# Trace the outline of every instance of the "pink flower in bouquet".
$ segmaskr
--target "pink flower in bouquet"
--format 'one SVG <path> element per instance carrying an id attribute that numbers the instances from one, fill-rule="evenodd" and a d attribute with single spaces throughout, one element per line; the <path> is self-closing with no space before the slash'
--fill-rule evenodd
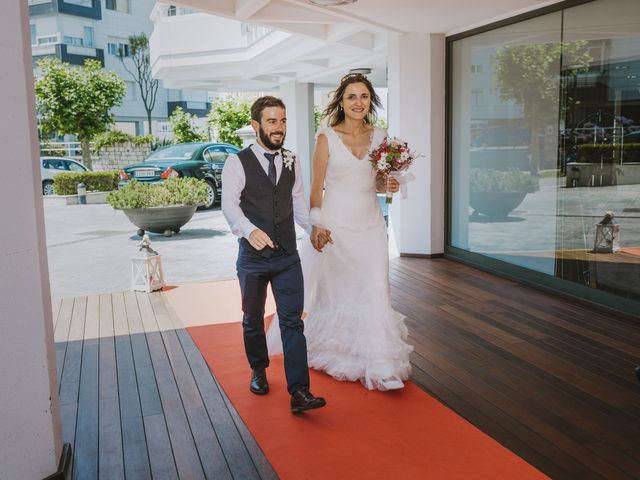
<path id="1" fill-rule="evenodd" d="M 406 171 L 413 162 L 417 156 L 414 152 L 410 150 L 407 143 L 395 137 L 387 138 L 375 149 L 371 151 L 369 158 L 373 168 L 378 173 L 387 176 L 393 176 L 397 177 L 402 172 Z M 392 203 L 392 192 L 387 192 L 386 203 Z"/>

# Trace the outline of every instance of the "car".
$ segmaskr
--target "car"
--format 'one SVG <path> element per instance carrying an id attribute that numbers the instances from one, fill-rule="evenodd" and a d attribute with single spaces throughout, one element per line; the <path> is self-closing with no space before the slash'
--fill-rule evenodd
<path id="1" fill-rule="evenodd" d="M 199 142 L 175 144 L 155 151 L 142 163 L 130 164 L 121 169 L 119 173 L 119 187 L 126 185 L 132 179 L 144 183 L 158 183 L 170 178 L 181 177 L 193 177 L 206 180 L 208 188 L 208 198 L 206 204 L 199 208 L 204 209 L 212 208 L 219 200 L 222 187 L 221 176 L 222 168 L 227 157 L 231 154 L 238 153 L 240 149 L 237 146 L 225 143 Z"/>
<path id="2" fill-rule="evenodd" d="M 511 126 L 497 126 L 488 128 L 479 133 L 472 141 L 471 146 L 476 148 L 499 147 L 505 147 L 528 146 L 531 140 L 531 136 L 529 128 L 525 127 Z"/>
<path id="3" fill-rule="evenodd" d="M 623 143 L 625 144 L 632 143 L 636 144 L 640 143 L 640 130 L 634 130 L 627 133 L 623 136 Z"/>
<path id="4" fill-rule="evenodd" d="M 41 168 L 42 190 L 43 195 L 54 195 L 53 180 L 55 176 L 61 173 L 80 173 L 89 171 L 89 169 L 81 163 L 73 159 L 64 157 L 57 157 L 45 156 L 41 158 Z"/>

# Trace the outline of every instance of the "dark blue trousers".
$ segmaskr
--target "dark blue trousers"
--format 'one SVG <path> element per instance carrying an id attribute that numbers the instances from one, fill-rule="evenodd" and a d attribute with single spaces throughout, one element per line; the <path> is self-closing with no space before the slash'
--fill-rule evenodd
<path id="1" fill-rule="evenodd" d="M 269 363 L 264 324 L 265 305 L 268 285 L 270 283 L 275 300 L 283 346 L 285 371 L 288 391 L 291 394 L 300 388 L 309 388 L 309 379 L 306 340 L 303 332 L 304 326 L 301 318 L 304 301 L 304 290 L 302 270 L 298 253 L 288 254 L 281 250 L 276 251 L 268 258 L 263 257 L 250 247 L 240 242 L 237 270 L 242 297 L 244 345 L 249 364 L 252 368 L 267 367 Z"/>

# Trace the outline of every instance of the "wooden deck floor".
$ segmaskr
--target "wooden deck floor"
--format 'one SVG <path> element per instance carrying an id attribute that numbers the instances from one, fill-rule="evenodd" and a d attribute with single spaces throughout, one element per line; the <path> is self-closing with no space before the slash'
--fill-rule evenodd
<path id="1" fill-rule="evenodd" d="M 444 259 L 430 260 L 399 258 L 390 264 L 393 306 L 406 315 L 413 351 L 413 381 L 511 450 L 554 479 L 640 479 L 640 386 L 633 375 L 633 367 L 640 362 L 640 323 L 608 315 Z M 202 478 L 268 479 L 277 477 L 207 367 L 191 339 L 160 294 L 124 293 L 63 299 L 55 303 L 55 337 L 64 438 L 74 446 L 74 478 L 128 479 L 165 478 L 197 479 Z"/>
<path id="2" fill-rule="evenodd" d="M 391 262 L 391 282 L 394 307 L 406 315 L 413 346 L 413 381 L 505 446 L 554 479 L 639 479 L 640 474 L 640 388 L 633 371 L 640 362 L 640 322 L 609 315 L 445 259 L 430 260 L 401 258 Z"/>
<path id="3" fill-rule="evenodd" d="M 55 339 L 64 440 L 72 444 L 74 452 L 73 478 L 114 480 L 119 479 L 273 479 L 277 476 L 212 375 L 188 333 L 181 328 L 164 301 L 161 293 L 145 294 L 127 292 L 105 295 L 62 299 L 55 302 Z"/>

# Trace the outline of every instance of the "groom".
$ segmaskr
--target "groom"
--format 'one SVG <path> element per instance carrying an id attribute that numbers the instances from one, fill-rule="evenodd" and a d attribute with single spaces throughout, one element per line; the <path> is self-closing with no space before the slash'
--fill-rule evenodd
<path id="1" fill-rule="evenodd" d="M 309 231 L 309 210 L 306 204 L 299 162 L 291 152 L 282 148 L 286 133 L 286 111 L 284 103 L 276 97 L 265 96 L 256 100 L 251 108 L 251 124 L 257 135 L 256 143 L 227 158 L 222 173 L 222 211 L 234 234 L 239 237 L 239 251 L 237 269 L 242 297 L 244 344 L 251 370 L 250 391 L 258 395 L 268 394 L 269 390 L 266 372 L 269 362 L 264 325 L 264 318 L 267 287 L 270 282 L 276 304 L 283 345 L 284 361 L 288 392 L 291 396 L 291 412 L 296 413 L 322 407 L 327 403 L 323 398 L 313 396 L 309 390 L 309 379 L 306 342 L 301 318 L 304 300 L 302 271 L 297 249 L 294 221 Z"/>

